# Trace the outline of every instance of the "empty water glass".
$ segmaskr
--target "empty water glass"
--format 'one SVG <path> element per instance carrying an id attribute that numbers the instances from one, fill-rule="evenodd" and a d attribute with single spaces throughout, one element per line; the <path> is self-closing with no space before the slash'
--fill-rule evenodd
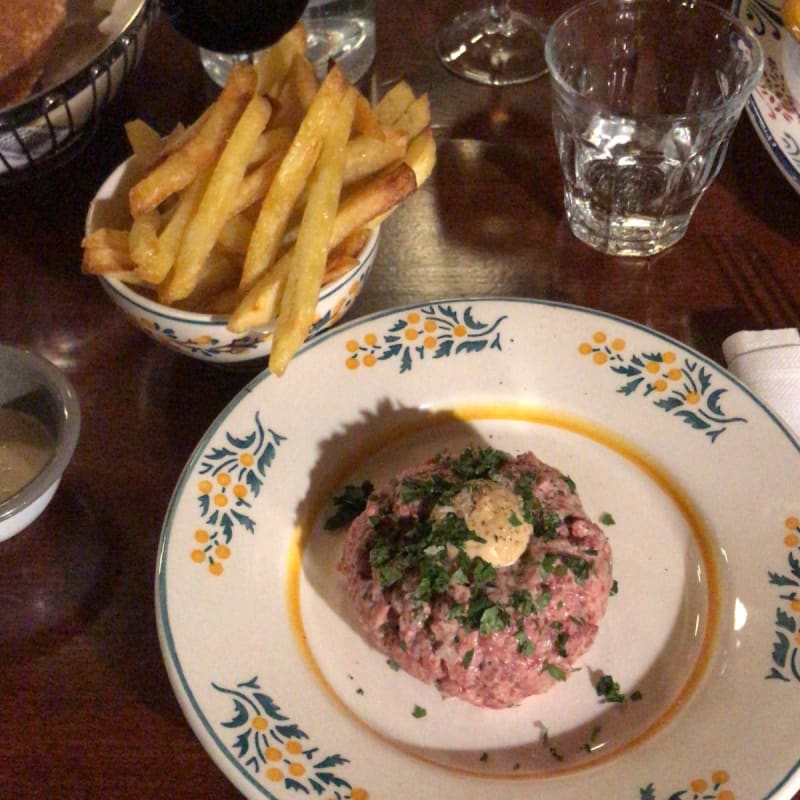
<path id="1" fill-rule="evenodd" d="M 553 126 L 563 173 L 566 215 L 573 234 L 599 251 L 616 255 L 649 256 L 671 246 L 684 235 L 696 205 L 720 169 L 732 133 L 764 66 L 760 43 L 750 30 L 722 8 L 702 0 L 584 0 L 561 16 L 549 31 L 545 50 L 553 95 Z"/>

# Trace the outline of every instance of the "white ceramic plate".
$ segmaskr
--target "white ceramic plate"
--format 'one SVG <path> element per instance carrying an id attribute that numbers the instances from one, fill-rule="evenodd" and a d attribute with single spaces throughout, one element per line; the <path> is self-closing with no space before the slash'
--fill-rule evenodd
<path id="1" fill-rule="evenodd" d="M 750 26 L 758 37 L 764 51 L 765 65 L 761 80 L 747 104 L 747 112 L 760 138 L 779 169 L 796 191 L 800 192 L 800 112 L 788 88 L 783 69 L 782 39 L 787 35 L 782 22 L 780 0 L 734 0 L 733 13 Z"/>
<path id="2" fill-rule="evenodd" d="M 550 800 L 749 800 L 790 797 L 800 786 L 800 446 L 778 419 L 732 377 L 700 354 L 641 326 L 586 309 L 526 300 L 454 300 L 391 310 L 340 327 L 307 344 L 282 378 L 260 375 L 230 404 L 202 439 L 180 478 L 163 527 L 156 581 L 156 603 L 163 654 L 174 689 L 194 732 L 223 772 L 248 798 L 546 798 Z M 569 680 L 513 709 L 482 710 L 450 698 L 388 666 L 385 658 L 367 646 L 351 620 L 335 565 L 341 537 L 319 530 L 332 492 L 367 475 L 376 480 L 445 447 L 456 448 L 467 442 L 536 453 L 574 478 L 587 511 L 598 519 L 607 511 L 618 588 L 595 644 Z M 600 674 L 611 674 L 628 698 L 621 704 L 602 703 L 593 686 Z"/>

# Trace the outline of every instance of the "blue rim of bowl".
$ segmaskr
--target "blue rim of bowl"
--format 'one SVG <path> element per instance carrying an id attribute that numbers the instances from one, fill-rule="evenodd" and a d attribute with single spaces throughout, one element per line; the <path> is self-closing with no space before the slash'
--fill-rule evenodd
<path id="1" fill-rule="evenodd" d="M 38 380 L 49 389 L 53 389 L 59 401 L 58 421 L 59 429 L 54 454 L 42 470 L 28 484 L 5 500 L 0 502 L 0 524 L 9 519 L 34 503 L 60 479 L 72 457 L 79 438 L 81 420 L 79 400 L 73 386 L 65 374 L 45 358 L 27 348 L 0 345 L 0 353 L 7 358 L 16 366 Z"/>
<path id="2" fill-rule="evenodd" d="M 153 314 L 165 320 L 193 325 L 226 327 L 229 315 L 218 315 L 178 310 L 149 299 L 137 291 L 135 287 L 115 278 L 99 275 L 101 284 L 110 295 L 117 295 L 143 312 Z M 371 230 L 370 236 L 359 257 L 359 263 L 338 279 L 323 288 L 319 300 L 324 301 L 367 270 L 370 265 L 379 240 L 380 225 Z"/>

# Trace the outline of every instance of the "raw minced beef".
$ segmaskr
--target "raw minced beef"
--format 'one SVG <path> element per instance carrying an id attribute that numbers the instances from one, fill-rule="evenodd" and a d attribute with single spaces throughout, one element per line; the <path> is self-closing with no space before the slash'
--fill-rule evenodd
<path id="1" fill-rule="evenodd" d="M 529 452 L 515 457 L 492 448 L 468 449 L 456 456 L 441 455 L 401 474 L 376 491 L 369 488 L 365 509 L 352 521 L 346 533 L 340 565 L 355 612 L 369 641 L 410 674 L 437 687 L 443 695 L 457 697 L 479 706 L 498 708 L 514 705 L 568 677 L 576 661 L 593 643 L 612 587 L 612 561 L 609 543 L 602 530 L 584 514 L 573 481 Z M 520 527 L 528 534 L 515 561 L 507 565 L 488 548 L 486 522 L 486 506 L 503 495 L 500 539 Z M 510 492 L 515 503 L 509 512 Z"/>

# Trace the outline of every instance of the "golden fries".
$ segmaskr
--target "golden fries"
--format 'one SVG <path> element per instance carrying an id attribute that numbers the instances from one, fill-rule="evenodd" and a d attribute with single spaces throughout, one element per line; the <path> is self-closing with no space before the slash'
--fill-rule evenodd
<path id="1" fill-rule="evenodd" d="M 254 69 L 245 64 L 237 64 L 231 72 L 228 82 L 204 122 L 182 148 L 176 151 L 131 189 L 129 198 L 131 213 L 134 218 L 140 214 L 153 209 L 171 195 L 189 185 L 197 175 L 200 168 L 214 159 L 222 149 L 246 103 L 255 90 L 256 80 Z"/>
<path id="2" fill-rule="evenodd" d="M 264 271 L 269 268 L 276 258 L 292 211 L 316 163 L 325 133 L 347 90 L 347 83 L 339 67 L 334 67 L 323 82 L 300 126 L 294 139 L 271 184 L 258 216 L 244 264 L 240 287 L 246 291 Z"/>
<path id="3" fill-rule="evenodd" d="M 320 83 L 305 53 L 305 31 L 298 25 L 254 65 L 237 64 L 219 96 L 194 123 L 161 137 L 140 119 L 127 123 L 126 130 L 140 177 L 127 194 L 130 219 L 128 230 L 98 229 L 84 237 L 82 269 L 87 274 L 112 276 L 146 288 L 161 302 L 185 310 L 228 315 L 227 326 L 235 334 L 275 324 L 270 360 L 271 370 L 281 376 L 314 323 L 321 286 L 353 270 L 373 230 L 430 176 L 436 157 L 427 95 L 415 96 L 407 82 L 400 82 L 373 107 L 334 64 Z"/>
<path id="4" fill-rule="evenodd" d="M 338 104 L 337 113 L 333 114 L 324 138 L 319 160 L 315 170 L 315 179 L 311 184 L 293 255 L 294 267 L 288 275 L 286 287 L 282 298 L 270 360 L 270 367 L 275 374 L 282 375 L 292 356 L 302 344 L 310 331 L 324 274 L 333 225 L 342 186 L 347 142 L 351 130 L 357 92 L 352 86 Z M 329 74 L 329 78 L 339 69 L 335 67 Z"/>
<path id="5" fill-rule="evenodd" d="M 272 107 L 265 99 L 256 95 L 249 102 L 237 123 L 215 167 L 196 212 L 186 227 L 169 282 L 159 295 L 166 304 L 188 297 L 196 286 L 204 264 L 233 208 L 237 192 L 248 164 L 249 153 L 268 122 Z"/>

